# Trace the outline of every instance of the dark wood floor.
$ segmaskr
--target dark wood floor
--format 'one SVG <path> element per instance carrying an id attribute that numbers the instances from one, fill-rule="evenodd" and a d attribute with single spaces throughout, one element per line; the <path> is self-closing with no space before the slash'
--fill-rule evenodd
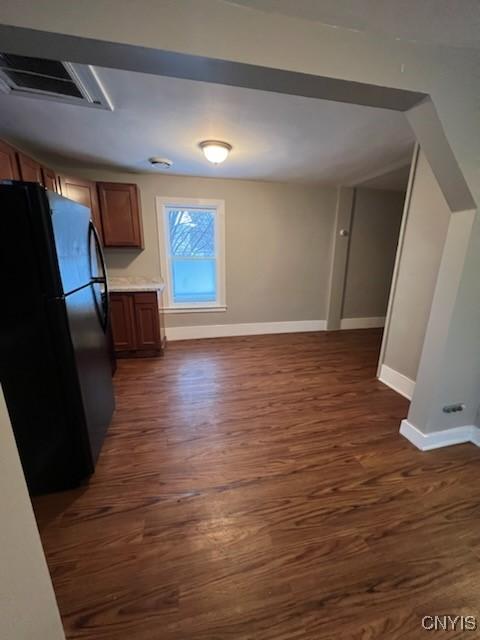
<path id="1" fill-rule="evenodd" d="M 421 454 L 397 433 L 408 402 L 374 379 L 380 340 L 379 330 L 356 331 L 220 339 L 169 344 L 165 359 L 120 361 L 116 377 L 117 411 L 95 475 L 86 489 L 35 500 L 35 507 L 68 638 L 95 640 L 373 640 L 426 638 L 420 617 L 438 614 L 480 615 L 480 450 L 468 444 Z M 448 638 L 473 637 L 450 631 Z"/>

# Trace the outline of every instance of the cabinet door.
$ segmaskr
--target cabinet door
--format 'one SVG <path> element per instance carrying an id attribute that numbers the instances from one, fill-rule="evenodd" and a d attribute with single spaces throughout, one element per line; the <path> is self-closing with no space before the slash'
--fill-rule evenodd
<path id="1" fill-rule="evenodd" d="M 40 168 L 42 172 L 43 182 L 45 188 L 51 191 L 59 192 L 56 173 L 52 170 L 45 167 Z"/>
<path id="2" fill-rule="evenodd" d="M 137 349 L 141 350 L 145 349 L 149 350 L 161 348 L 160 338 L 159 312 L 156 292 L 148 292 L 144 293 L 134 293 L 134 302 L 136 334 Z"/>
<path id="3" fill-rule="evenodd" d="M 20 180 L 20 175 L 16 151 L 14 148 L 0 140 L 0 180 L 6 179 L 9 180 Z"/>
<path id="4" fill-rule="evenodd" d="M 104 246 L 109 247 L 126 247 L 143 248 L 143 240 L 141 214 L 138 189 L 135 184 L 115 183 L 102 183 L 97 183 L 100 202 L 100 208 L 104 237 Z"/>
<path id="5" fill-rule="evenodd" d="M 126 293 L 110 293 L 110 316 L 113 339 L 115 351 L 127 351 L 136 349 L 134 309 L 133 295 Z"/>
<path id="6" fill-rule="evenodd" d="M 20 152 L 17 152 L 18 159 L 21 179 L 25 181 L 37 182 L 43 185 L 42 167 L 38 162 L 26 155 Z"/>
<path id="7" fill-rule="evenodd" d="M 96 184 L 90 181 L 60 175 L 58 179 L 61 194 L 68 198 L 86 206 L 90 209 L 92 220 L 98 232 L 101 239 L 103 239 L 103 233 L 99 208 L 97 195 Z"/>

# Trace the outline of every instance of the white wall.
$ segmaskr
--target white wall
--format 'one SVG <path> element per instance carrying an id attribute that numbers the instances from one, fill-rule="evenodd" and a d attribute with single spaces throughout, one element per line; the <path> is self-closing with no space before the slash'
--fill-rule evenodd
<path id="1" fill-rule="evenodd" d="M 26 486 L 3 395 L 0 387 L 0 566 L 0 637 L 4 640 L 65 640 L 56 601 Z"/>

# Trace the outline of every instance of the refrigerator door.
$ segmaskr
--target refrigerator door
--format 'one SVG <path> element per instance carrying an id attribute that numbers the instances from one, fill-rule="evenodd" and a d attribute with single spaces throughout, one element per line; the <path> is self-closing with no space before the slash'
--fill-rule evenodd
<path id="1" fill-rule="evenodd" d="M 0 186 L 0 237 L 3 245 L 0 253 L 4 306 L 0 315 L 0 377 L 29 489 L 35 494 L 75 487 L 92 472 L 113 412 L 114 404 L 109 358 L 106 341 L 96 310 L 89 255 L 89 210 L 45 190 L 37 184 L 14 182 Z"/>
<path id="2" fill-rule="evenodd" d="M 35 184 L 17 182 L 0 186 L 0 236 L 2 243 L 0 258 L 4 304 L 0 316 L 0 378 L 29 489 L 34 494 L 71 488 L 92 472 L 94 468 L 87 432 L 85 415 L 65 306 L 56 256 L 50 210 L 45 190 Z"/>
<path id="3" fill-rule="evenodd" d="M 82 399 L 75 381 L 76 375 L 68 332 L 51 324 L 48 306 L 60 302 L 36 298 L 22 300 L 25 290 L 18 288 L 18 297 L 9 298 L 2 319 L 0 358 L 0 377 L 13 429 L 29 490 L 33 495 L 72 488 L 76 486 L 94 470 L 90 446 L 85 436 L 86 432 Z M 61 323 L 66 327 L 65 312 Z"/>
<path id="4" fill-rule="evenodd" d="M 109 320 L 109 293 L 106 269 L 104 257 L 98 233 L 92 221 L 90 221 L 89 232 L 89 245 L 90 265 L 91 279 L 94 292 L 95 304 L 99 321 L 104 332 L 107 332 Z"/>
<path id="5" fill-rule="evenodd" d="M 91 282 L 89 238 L 90 210 L 86 207 L 52 192 L 47 192 L 48 200 L 51 211 L 51 218 L 55 245 L 63 292 L 65 296 Z"/>
<path id="6" fill-rule="evenodd" d="M 91 222 L 89 209 L 49 191 L 48 197 L 52 213 L 52 224 L 64 294 L 63 301 L 75 363 L 77 382 L 81 394 L 87 435 L 90 444 L 92 459 L 96 461 L 113 413 L 114 401 L 110 359 L 105 331 L 108 316 L 102 313 L 102 299 L 97 297 L 97 288 L 102 285 L 100 276 L 96 276 L 97 266 L 91 250 L 93 226 Z"/>
<path id="7" fill-rule="evenodd" d="M 95 301 L 93 286 L 90 284 L 73 292 L 57 303 L 64 305 L 76 369 L 77 384 L 81 392 L 85 425 L 90 445 L 93 462 L 97 459 L 112 417 L 114 406 L 114 399 L 110 360 L 106 336 L 99 322 Z"/>

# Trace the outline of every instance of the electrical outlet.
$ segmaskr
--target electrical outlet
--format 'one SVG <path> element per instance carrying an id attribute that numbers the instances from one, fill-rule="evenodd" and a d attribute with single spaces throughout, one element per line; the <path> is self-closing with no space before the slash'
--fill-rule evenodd
<path id="1" fill-rule="evenodd" d="M 444 406 L 442 410 L 444 411 L 442 412 L 449 414 L 463 411 L 465 409 L 465 405 L 461 403 L 456 403 L 458 404 L 453 404 Z"/>

